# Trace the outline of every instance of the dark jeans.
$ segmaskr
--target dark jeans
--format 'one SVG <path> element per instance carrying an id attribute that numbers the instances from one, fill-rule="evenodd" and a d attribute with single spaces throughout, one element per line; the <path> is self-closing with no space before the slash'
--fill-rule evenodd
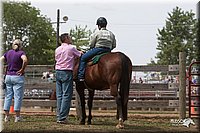
<path id="1" fill-rule="evenodd" d="M 71 102 L 73 91 L 73 75 L 72 71 L 62 70 L 56 70 L 56 88 L 57 104 L 57 119 L 58 121 L 67 119 L 69 112 L 71 104 Z"/>
<path id="2" fill-rule="evenodd" d="M 78 79 L 84 79 L 85 69 L 87 62 L 87 61 L 96 55 L 99 54 L 106 52 L 110 52 L 112 51 L 108 48 L 94 48 L 92 49 L 91 49 L 87 52 L 81 56 L 79 67 L 78 72 Z"/>

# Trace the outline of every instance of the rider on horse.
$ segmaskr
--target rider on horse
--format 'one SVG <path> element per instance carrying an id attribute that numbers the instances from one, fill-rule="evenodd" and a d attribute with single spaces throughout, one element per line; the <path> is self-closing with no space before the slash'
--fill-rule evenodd
<path id="1" fill-rule="evenodd" d="M 78 80 L 80 81 L 84 81 L 85 78 L 84 77 L 85 69 L 87 61 L 96 55 L 99 54 L 106 52 L 112 52 L 110 51 L 116 47 L 116 43 L 115 36 L 112 32 L 106 29 L 107 24 L 107 20 L 103 17 L 99 17 L 101 18 L 98 18 L 96 25 L 98 25 L 98 27 L 99 31 L 95 32 L 90 38 L 90 50 L 81 56 L 79 68 L 78 73 Z"/>

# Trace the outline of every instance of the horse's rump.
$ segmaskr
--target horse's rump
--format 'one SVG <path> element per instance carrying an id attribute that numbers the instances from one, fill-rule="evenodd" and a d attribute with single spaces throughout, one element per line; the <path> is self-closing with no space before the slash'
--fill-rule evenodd
<path id="1" fill-rule="evenodd" d="M 113 52 L 103 55 L 97 64 L 91 66 L 87 66 L 86 68 L 85 75 L 85 80 L 88 87 L 93 88 L 100 90 L 107 89 L 111 87 L 109 86 L 116 85 L 118 86 L 123 75 L 122 68 L 125 61 L 128 62 L 128 67 L 126 67 L 127 70 L 125 71 L 129 71 L 129 69 L 132 69 L 132 65 L 131 62 L 127 56 L 120 52 Z M 129 75 L 131 74 L 126 73 Z M 127 80 L 129 80 L 128 78 Z"/>

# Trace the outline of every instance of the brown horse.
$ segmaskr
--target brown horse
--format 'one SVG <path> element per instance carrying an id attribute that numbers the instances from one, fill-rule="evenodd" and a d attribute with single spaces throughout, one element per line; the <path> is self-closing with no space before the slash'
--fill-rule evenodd
<path id="1" fill-rule="evenodd" d="M 93 65 L 89 65 L 86 67 L 85 76 L 85 82 L 80 82 L 75 80 L 76 85 L 76 89 L 80 97 L 81 105 L 82 116 L 80 124 L 85 124 L 86 115 L 85 108 L 85 96 L 84 91 L 87 87 L 89 92 L 88 104 L 89 112 L 87 124 L 91 124 L 92 115 L 91 113 L 94 94 L 95 90 L 101 90 L 110 89 L 110 94 L 115 97 L 117 106 L 117 119 L 119 119 L 119 124 L 115 127 L 120 128 L 124 128 L 123 122 L 128 119 L 127 118 L 127 106 L 128 102 L 129 90 L 130 83 L 132 71 L 132 64 L 129 58 L 124 54 L 120 52 L 114 52 L 103 55 L 97 64 Z M 75 61 L 74 74 L 74 78 L 78 77 L 77 76 L 77 71 L 79 64 L 79 58 Z"/>

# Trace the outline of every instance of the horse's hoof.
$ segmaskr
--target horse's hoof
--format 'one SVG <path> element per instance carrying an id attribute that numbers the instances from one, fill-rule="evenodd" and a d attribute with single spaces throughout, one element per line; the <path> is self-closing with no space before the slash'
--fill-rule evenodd
<path id="1" fill-rule="evenodd" d="M 87 125 L 91 125 L 91 122 L 87 122 Z"/>
<path id="2" fill-rule="evenodd" d="M 119 124 L 115 126 L 117 127 L 115 128 L 120 129 L 124 129 L 124 125 L 120 124 Z"/>
<path id="3" fill-rule="evenodd" d="M 82 121 L 78 124 L 81 125 L 85 125 L 85 122 Z"/>

